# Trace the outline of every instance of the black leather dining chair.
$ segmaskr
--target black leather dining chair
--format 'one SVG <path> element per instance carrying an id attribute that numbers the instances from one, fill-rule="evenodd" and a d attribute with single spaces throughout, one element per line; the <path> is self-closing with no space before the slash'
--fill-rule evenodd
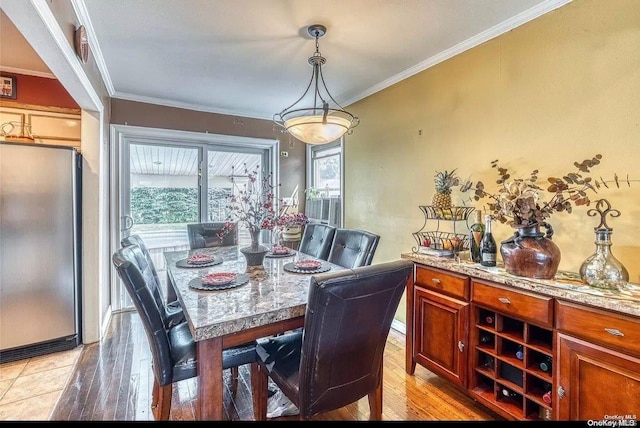
<path id="1" fill-rule="evenodd" d="M 305 226 L 298 251 L 312 256 L 322 260 L 327 260 L 336 229 L 335 227 L 329 225 L 316 223 L 310 223 Z"/>
<path id="2" fill-rule="evenodd" d="M 237 225 L 231 230 L 221 236 L 225 223 L 223 222 L 212 222 L 208 223 L 203 223 L 187 224 L 188 239 L 190 248 L 191 249 L 238 245 L 238 234 Z"/>
<path id="3" fill-rule="evenodd" d="M 335 233 L 334 237 L 328 257 L 328 261 L 346 268 L 352 268 L 366 266 L 371 264 L 381 236 L 363 230 L 355 229 L 337 229 Z"/>
<path id="4" fill-rule="evenodd" d="M 133 302 L 142 322 L 151 350 L 154 381 L 151 407 L 155 418 L 161 420 L 168 420 L 170 415 L 173 383 L 197 376 L 197 365 L 204 363 L 196 361 L 196 348 L 194 340 L 186 322 L 168 326 L 161 306 L 159 306 L 148 282 L 151 275 L 145 274 L 140 262 L 144 257 L 138 245 L 130 245 L 116 251 L 112 257 L 112 261 Z M 257 357 L 255 350 L 255 342 L 223 350 L 223 369 L 236 368 L 240 365 L 256 362 Z M 234 395 L 237 388 L 237 371 L 232 376 L 232 391 Z"/>
<path id="5" fill-rule="evenodd" d="M 142 238 L 138 235 L 133 234 L 121 240 L 121 246 L 126 247 L 134 245 L 141 251 L 134 251 L 134 255 L 139 258 L 138 265 L 142 273 L 154 299 L 159 308 L 162 308 L 161 312 L 166 320 L 167 326 L 175 325 L 186 320 L 182 308 L 177 300 L 175 296 L 175 292 L 169 293 L 166 299 L 167 303 L 165 306 L 162 296 L 159 277 L 151 256 Z M 171 284 L 167 284 L 168 290 L 174 291 Z"/>
<path id="6" fill-rule="evenodd" d="M 413 263 L 407 260 L 399 260 L 391 262 L 311 276 L 304 326 L 304 330 L 258 340 L 256 351 L 259 357 L 257 363 L 252 364 L 252 389 L 254 400 L 254 416 L 256 420 L 264 420 L 266 416 L 268 377 L 272 379 L 297 408 L 302 419 L 307 419 L 315 415 L 340 408 L 368 396 L 370 409 L 370 420 L 380 420 L 382 415 L 382 378 L 383 354 L 392 321 L 402 295 L 412 275 Z"/>

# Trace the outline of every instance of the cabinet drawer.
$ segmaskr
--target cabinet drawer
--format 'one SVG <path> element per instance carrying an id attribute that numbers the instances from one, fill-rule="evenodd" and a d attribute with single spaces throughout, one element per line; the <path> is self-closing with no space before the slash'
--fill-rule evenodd
<path id="1" fill-rule="evenodd" d="M 629 316 L 621 315 L 562 301 L 556 301 L 556 329 L 603 345 L 610 345 L 616 348 L 630 351 L 635 354 L 640 354 L 640 320 Z"/>
<path id="2" fill-rule="evenodd" d="M 469 299 L 469 278 L 465 276 L 439 270 L 438 269 L 416 266 L 415 277 L 415 284 L 439 292 L 468 301 Z"/>
<path id="3" fill-rule="evenodd" d="M 528 320 L 532 323 L 543 326 L 552 327 L 553 323 L 553 299 L 549 297 L 537 295 L 511 289 L 496 285 L 474 280 L 472 282 L 472 299 L 476 304 L 490 308 L 507 315 Z"/>

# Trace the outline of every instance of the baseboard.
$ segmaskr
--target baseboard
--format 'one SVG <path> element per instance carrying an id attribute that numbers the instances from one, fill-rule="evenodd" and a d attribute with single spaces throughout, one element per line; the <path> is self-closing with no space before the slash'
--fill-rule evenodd
<path id="1" fill-rule="evenodd" d="M 406 334 L 406 324 L 403 322 L 396 319 L 395 318 L 392 322 L 391 327 L 392 328 L 397 331 L 403 334 Z"/>
<path id="2" fill-rule="evenodd" d="M 102 325 L 100 337 L 100 341 L 105 336 L 109 328 L 112 316 L 112 309 L 111 304 L 107 309 L 102 321 Z"/>

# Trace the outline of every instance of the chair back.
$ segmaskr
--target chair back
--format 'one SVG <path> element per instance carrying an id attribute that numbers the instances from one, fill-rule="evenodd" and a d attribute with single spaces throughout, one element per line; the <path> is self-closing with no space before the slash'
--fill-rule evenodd
<path id="1" fill-rule="evenodd" d="M 122 247 L 137 247 L 131 251 L 136 260 L 136 264 L 144 279 L 145 283 L 153 297 L 162 318 L 165 328 L 169 328 L 170 323 L 162 295 L 158 274 L 148 251 L 141 238 L 137 235 L 132 235 L 121 240 Z"/>
<path id="2" fill-rule="evenodd" d="M 414 264 L 406 259 L 364 267 L 316 275 L 311 278 L 303 335 L 302 353 L 300 361 L 299 408 L 301 416 L 307 417 L 342 407 L 358 400 L 376 389 L 381 375 L 383 353 L 389 331 L 401 297 L 411 277 Z"/>
<path id="3" fill-rule="evenodd" d="M 170 341 L 161 312 L 165 306 L 158 305 L 149 285 L 149 281 L 153 276 L 144 273 L 144 269 L 139 262 L 145 259 L 138 245 L 131 245 L 115 251 L 112 261 L 120 278 L 124 284 L 142 321 L 143 326 L 151 349 L 154 375 L 159 384 L 164 386 L 172 382 L 173 374 L 173 364 Z"/>
<path id="4" fill-rule="evenodd" d="M 337 229 L 333 241 L 328 258 L 330 262 L 349 269 L 358 267 L 367 266 L 371 264 L 381 236 L 363 230 L 353 229 Z"/>
<path id="5" fill-rule="evenodd" d="M 158 276 L 156 268 L 150 253 L 143 240 L 139 235 L 133 234 L 126 237 L 121 240 L 121 246 L 124 247 L 132 245 L 137 245 L 140 249 L 145 257 L 149 266 L 150 266 L 152 273 L 156 280 L 157 284 L 160 284 L 159 276 Z"/>
<path id="6" fill-rule="evenodd" d="M 237 245 L 238 241 L 238 234 L 237 225 L 230 231 L 221 238 L 220 234 L 223 230 L 225 222 L 213 222 L 211 223 L 204 223 L 188 224 L 187 227 L 188 237 L 190 249 Z"/>
<path id="7" fill-rule="evenodd" d="M 305 227 L 301 240 L 299 248 L 300 252 L 307 254 L 322 260 L 327 260 L 336 229 L 334 226 L 324 224 L 312 223 L 308 223 Z"/>

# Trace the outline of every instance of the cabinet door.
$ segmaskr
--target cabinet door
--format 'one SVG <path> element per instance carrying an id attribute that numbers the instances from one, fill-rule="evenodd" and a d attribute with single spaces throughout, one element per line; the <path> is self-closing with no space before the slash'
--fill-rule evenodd
<path id="1" fill-rule="evenodd" d="M 437 374 L 461 386 L 466 386 L 467 346 L 467 339 L 469 308 L 469 304 L 419 287 L 414 288 L 414 331 L 413 356 L 415 361 Z"/>
<path id="2" fill-rule="evenodd" d="M 554 407 L 559 409 L 558 420 L 600 420 L 618 417 L 630 419 L 640 415 L 640 359 L 559 333 L 557 339 L 559 368 L 558 373 L 557 392 L 554 396 Z"/>

